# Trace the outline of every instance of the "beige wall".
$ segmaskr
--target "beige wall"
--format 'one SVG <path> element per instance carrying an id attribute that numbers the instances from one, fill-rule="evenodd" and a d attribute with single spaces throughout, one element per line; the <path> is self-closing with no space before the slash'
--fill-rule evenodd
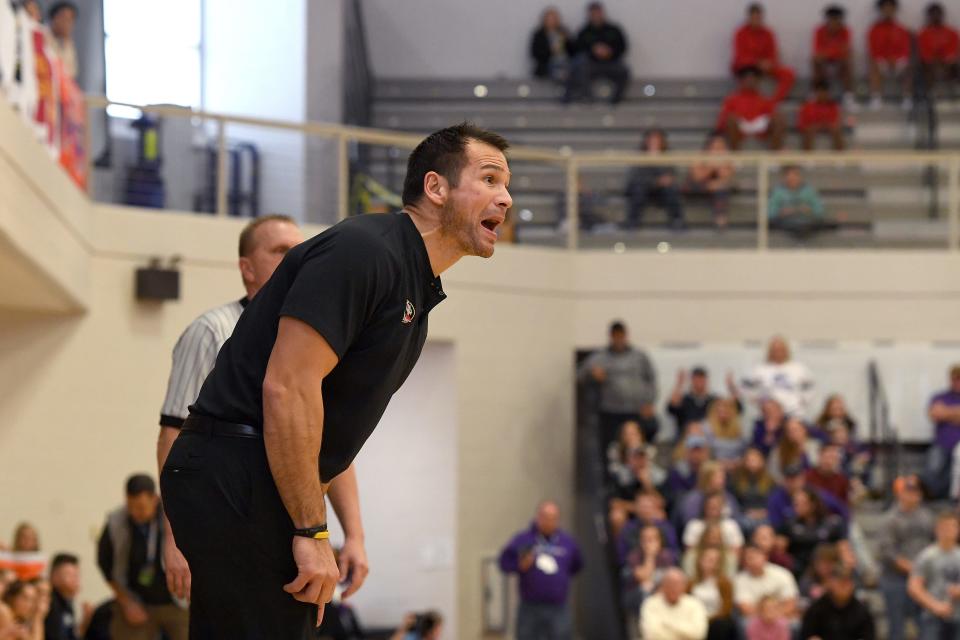
<path id="1" fill-rule="evenodd" d="M 960 320 L 960 259 L 941 253 L 669 253 L 581 253 L 503 246 L 493 260 L 466 259 L 443 278 L 450 297 L 431 314 L 431 339 L 455 343 L 457 400 L 457 520 L 458 629 L 451 637 L 479 638 L 481 600 L 480 561 L 528 521 L 536 501 L 555 496 L 569 515 L 572 504 L 572 354 L 575 347 L 600 343 L 611 316 L 627 319 L 638 342 L 685 340 L 726 341 L 763 337 L 777 329 L 798 338 L 951 339 Z M 168 373 L 170 350 L 181 329 L 200 312 L 241 294 L 234 258 L 239 221 L 90 205 L 48 160 L 29 151 L 22 136 L 7 135 L 20 126 L 0 110 L 0 232 L 35 259 L 22 263 L 63 309 L 85 307 L 85 314 L 52 315 L 8 296 L 18 288 L 7 269 L 0 274 L 0 339 L 0 465 L 5 488 L 0 494 L 0 536 L 6 537 L 20 518 L 40 525 L 45 550 L 73 549 L 84 559 L 86 597 L 98 598 L 106 592 L 94 568 L 93 539 L 105 513 L 121 500 L 121 482 L 133 470 L 152 470 L 157 416 Z M 133 301 L 133 271 L 153 256 L 166 257 L 182 255 L 182 298 L 176 303 L 145 305 Z M 14 252 L 0 243 L 0 266 Z M 49 209 L 38 217 L 37 202 Z"/>

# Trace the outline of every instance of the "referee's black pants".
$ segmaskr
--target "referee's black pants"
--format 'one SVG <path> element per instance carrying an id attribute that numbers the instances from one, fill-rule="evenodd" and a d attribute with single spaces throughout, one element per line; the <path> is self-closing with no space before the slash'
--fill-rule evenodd
<path id="1" fill-rule="evenodd" d="M 292 522 L 283 505 L 270 472 L 262 439 L 214 435 L 184 430 L 174 443 L 161 475 L 161 487 L 164 506 L 178 546 L 188 561 L 192 576 L 190 611 L 190 639 L 195 640 L 230 640 L 307 639 L 313 637 L 318 607 L 297 601 L 282 588 L 298 574 L 292 555 Z"/>

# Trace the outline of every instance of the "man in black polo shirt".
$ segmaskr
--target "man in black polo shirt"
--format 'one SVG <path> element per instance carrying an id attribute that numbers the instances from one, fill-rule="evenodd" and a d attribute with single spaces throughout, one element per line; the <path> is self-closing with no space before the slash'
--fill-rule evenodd
<path id="1" fill-rule="evenodd" d="M 426 341 L 428 312 L 445 298 L 439 275 L 465 255 L 492 256 L 498 229 L 512 203 L 507 189 L 510 177 L 503 138 L 465 123 L 430 134 L 410 155 L 403 193 L 404 210 L 394 215 L 356 216 L 291 249 L 272 277 L 248 305 L 220 354 L 168 457 L 161 479 L 165 506 L 173 531 L 192 571 L 190 632 L 193 638 L 309 638 L 318 615 L 341 579 L 327 536 L 324 494 L 331 480 L 348 467 L 415 364 Z"/>

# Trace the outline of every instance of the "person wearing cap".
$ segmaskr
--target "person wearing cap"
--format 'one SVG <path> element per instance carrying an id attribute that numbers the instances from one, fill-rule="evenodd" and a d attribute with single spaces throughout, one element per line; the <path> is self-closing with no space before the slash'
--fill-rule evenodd
<path id="1" fill-rule="evenodd" d="M 956 513 L 946 510 L 938 515 L 935 527 L 935 542 L 924 549 L 914 560 L 907 586 L 908 593 L 922 608 L 920 619 L 920 640 L 957 639 L 960 635 L 960 549 L 957 544 L 960 533 L 960 522 Z"/>
<path id="2" fill-rule="evenodd" d="M 960 77 L 960 35 L 956 29 L 946 24 L 944 6 L 938 2 L 933 2 L 926 8 L 927 23 L 918 36 L 918 51 L 928 91 L 932 91 L 941 82 L 956 82 Z"/>
<path id="3" fill-rule="evenodd" d="M 873 640 L 876 636 L 873 617 L 866 605 L 856 598 L 854 576 L 849 569 L 839 565 L 834 567 L 826 584 L 826 593 L 813 603 L 804 614 L 801 627 L 800 640 Z"/>
<path id="4" fill-rule="evenodd" d="M 806 470 L 800 463 L 786 467 L 783 472 L 784 477 L 783 484 L 777 487 L 770 493 L 767 503 L 767 513 L 770 524 L 776 528 L 780 526 L 794 515 L 792 500 L 792 495 L 806 487 Z M 841 516 L 845 521 L 849 520 L 850 514 L 848 509 L 838 500 L 829 493 L 814 486 L 814 490 L 830 512 Z"/>
<path id="5" fill-rule="evenodd" d="M 928 416 L 934 424 L 934 441 L 928 452 L 923 482 L 931 498 L 943 498 L 952 490 L 956 494 L 957 486 L 951 487 L 952 470 L 957 468 L 957 451 L 960 444 L 960 363 L 951 367 L 949 374 L 949 388 L 934 395 L 928 404 Z"/>
<path id="6" fill-rule="evenodd" d="M 653 405 L 658 395 L 656 374 L 651 361 L 646 353 L 630 344 L 626 325 L 621 321 L 613 321 L 609 329 L 609 344 L 607 348 L 598 350 L 585 359 L 578 369 L 578 379 L 582 382 L 591 382 L 599 386 L 599 418 L 603 451 L 609 442 L 615 439 L 622 424 L 633 419 L 640 424 L 646 442 L 652 442 L 658 430 L 658 424 Z"/>
<path id="7" fill-rule="evenodd" d="M 517 533 L 502 551 L 499 560 L 500 569 L 505 573 L 514 573 L 519 575 L 520 602 L 517 614 L 516 640 L 569 640 L 572 636 L 572 624 L 567 599 L 572 579 L 581 569 L 583 565 L 580 549 L 573 537 L 559 527 L 560 512 L 557 503 L 546 501 L 539 505 L 535 518 L 530 527 Z"/>
<path id="8" fill-rule="evenodd" d="M 911 96 L 912 76 L 910 64 L 912 33 L 897 21 L 898 0 L 877 0 L 876 5 L 879 17 L 868 32 L 869 68 L 868 76 L 871 95 L 870 108 L 878 111 L 882 106 L 882 99 L 881 95 L 884 76 L 892 77 L 900 80 L 903 95 L 902 106 L 903 110 L 910 110 L 913 105 Z"/>
<path id="9" fill-rule="evenodd" d="M 710 449 L 708 440 L 704 435 L 694 434 L 686 437 L 683 443 L 685 450 L 685 456 L 671 467 L 666 482 L 666 487 L 672 501 L 675 502 L 696 487 L 700 466 L 710 459 Z"/>
<path id="10" fill-rule="evenodd" d="M 687 389 L 688 372 L 681 368 L 677 373 L 676 383 L 667 404 L 667 412 L 675 419 L 678 436 L 689 422 L 699 422 L 706 419 L 710 406 L 718 397 L 709 390 L 709 376 L 707 370 L 701 366 L 696 366 L 689 373 L 689 388 Z M 731 396 L 736 400 L 738 409 L 740 405 L 738 398 L 738 392 L 731 373 L 727 378 L 728 389 Z"/>
<path id="11" fill-rule="evenodd" d="M 905 623 L 910 618 L 919 626 L 919 609 L 914 601 L 907 595 L 907 580 L 913 568 L 912 560 L 927 546 L 934 537 L 935 516 L 923 503 L 923 490 L 918 477 L 910 475 L 898 478 L 893 485 L 896 502 L 884 515 L 878 534 L 877 555 L 881 565 L 880 586 L 884 599 L 887 618 L 888 638 L 892 640 L 903 640 Z"/>
<path id="12" fill-rule="evenodd" d="M 824 22 L 815 29 L 813 40 L 813 55 L 811 63 L 813 82 L 821 81 L 828 82 L 830 74 L 834 74 L 843 86 L 845 102 L 848 108 L 856 107 L 853 91 L 853 61 L 850 31 L 845 23 L 845 9 L 838 5 L 830 5 L 823 11 Z"/>

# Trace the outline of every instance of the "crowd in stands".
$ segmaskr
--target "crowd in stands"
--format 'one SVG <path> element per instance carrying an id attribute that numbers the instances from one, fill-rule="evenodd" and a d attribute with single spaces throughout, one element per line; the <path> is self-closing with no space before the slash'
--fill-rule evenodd
<path id="1" fill-rule="evenodd" d="M 748 7 L 746 21 L 733 33 L 730 70 L 737 80 L 737 87 L 722 101 L 713 130 L 706 140 L 703 149 L 720 154 L 738 150 L 751 138 L 774 151 L 785 147 L 790 130 L 796 130 L 803 150 L 812 150 L 822 136 L 836 152 L 846 148 L 844 114 L 858 111 L 852 32 L 846 24 L 844 7 L 829 4 L 823 11 L 823 22 L 813 29 L 809 95 L 798 110 L 795 122 L 789 123 L 780 106 L 795 84 L 796 72 L 782 63 L 774 29 L 766 22 L 764 6 L 755 2 Z M 919 72 L 930 92 L 955 94 L 960 75 L 960 35 L 947 23 L 945 8 L 937 1 L 926 6 L 926 25 L 914 35 L 897 20 L 898 0 L 877 0 L 877 19 L 865 35 L 868 53 L 867 76 L 870 109 L 882 107 L 885 80 L 895 79 L 905 111 L 913 108 L 914 72 Z M 563 102 L 592 98 L 593 81 L 604 78 L 611 82 L 610 101 L 615 105 L 623 99 L 631 74 L 624 60 L 629 43 L 624 28 L 609 19 L 601 2 L 589 3 L 586 22 L 577 33 L 566 27 L 557 8 L 547 8 L 529 46 L 536 76 L 564 84 Z M 631 171 L 625 189 L 627 204 L 623 227 L 634 230 L 642 225 L 644 210 L 651 204 L 665 210 L 671 229 L 685 230 L 684 195 L 708 199 L 716 228 L 722 231 L 728 224 L 729 195 L 736 190 L 732 163 L 720 160 L 692 167 L 686 177 L 667 166 L 640 166 Z M 791 167 L 770 204 L 770 224 L 803 240 L 844 220 L 842 212 L 829 220 L 814 187 L 802 183 L 798 168 Z M 654 155 L 668 150 L 667 132 L 654 128 L 644 133 L 640 151 Z M 589 228 L 595 222 L 591 202 L 583 202 L 583 224 Z M 774 84 L 772 92 L 763 88 L 768 81 Z"/>
<path id="2" fill-rule="evenodd" d="M 97 565 L 113 596 L 96 607 L 80 598 L 80 561 L 75 554 L 62 552 L 50 555 L 42 550 L 39 532 L 29 523 L 18 524 L 11 545 L 0 543 L 0 640 L 187 640 L 189 631 L 188 602 L 178 599 L 170 592 L 161 558 L 163 541 L 162 508 L 154 480 L 145 474 L 134 474 L 126 481 L 125 502 L 108 515 L 97 542 Z M 351 608 L 337 597 L 328 605 L 323 622 L 317 630 L 317 640 L 358 640 L 366 636 Z M 390 640 L 440 640 L 444 619 L 438 612 L 428 611 L 408 615 L 390 636 Z"/>
<path id="3" fill-rule="evenodd" d="M 608 498 L 608 526 L 622 581 L 622 606 L 630 630 L 656 640 L 793 638 L 826 640 L 876 637 L 874 617 L 856 593 L 862 587 L 878 588 L 884 598 L 887 638 L 901 640 L 907 620 L 913 620 L 922 638 L 955 637 L 960 621 L 960 521 L 954 508 L 935 514 L 925 499 L 957 499 L 960 488 L 960 365 L 950 371 L 950 388 L 930 399 L 929 414 L 936 432 L 925 475 L 902 475 L 890 488 L 895 502 L 883 517 L 878 539 L 868 545 L 855 515 L 858 503 L 880 490 L 872 447 L 863 441 L 841 395 L 829 395 L 821 409 L 812 405 L 817 378 L 806 365 L 792 358 L 787 341 L 777 336 L 768 343 L 767 357 L 738 380 L 731 372 L 725 377 L 725 394 L 715 394 L 705 367 L 679 372 L 662 409 L 675 424 L 675 437 L 669 437 L 657 418 L 658 380 L 648 355 L 630 344 L 624 323 L 611 324 L 609 345 L 586 358 L 579 367 L 579 380 L 595 388 Z M 530 528 L 511 540 L 500 559 L 503 570 L 519 573 L 526 619 L 549 619 L 561 629 L 567 622 L 564 606 L 568 584 L 582 565 L 574 538 L 556 528 L 556 505 L 544 503 Z M 758 416 L 751 426 L 744 417 L 750 406 Z M 517 638 L 563 638 L 546 632 Z"/>

